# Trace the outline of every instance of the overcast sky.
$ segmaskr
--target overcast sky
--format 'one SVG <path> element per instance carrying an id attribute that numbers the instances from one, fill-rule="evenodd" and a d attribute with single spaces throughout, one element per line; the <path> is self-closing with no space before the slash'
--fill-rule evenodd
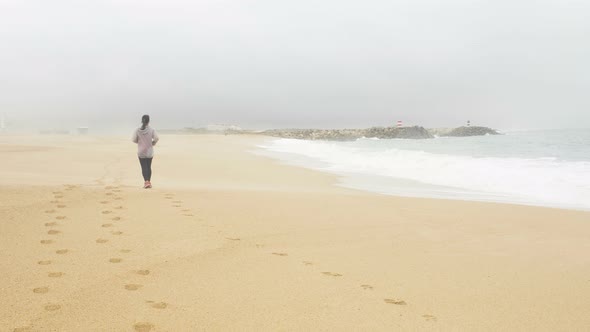
<path id="1" fill-rule="evenodd" d="M 504 129 L 533 128 L 590 127 L 590 1 L 544 0 L 402 0 L 299 0 L 295 1 L 265 0 L 90 0 L 0 0 L 0 109 L 14 128 L 25 125 L 50 128 L 78 126 L 125 128 L 136 126 L 142 114 L 151 113 L 154 127 L 163 128 L 205 125 L 209 123 L 230 123 L 249 128 L 282 127 L 357 127 L 393 125 L 396 120 L 432 127 L 461 126 L 468 118 L 472 123 Z"/>

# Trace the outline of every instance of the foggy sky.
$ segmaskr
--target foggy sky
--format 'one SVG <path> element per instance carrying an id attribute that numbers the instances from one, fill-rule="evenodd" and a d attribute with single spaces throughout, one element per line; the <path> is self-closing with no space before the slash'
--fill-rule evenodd
<path id="1" fill-rule="evenodd" d="M 502 129 L 533 128 L 590 127 L 590 1 L 476 0 L 377 0 L 355 1 L 340 0 L 290 1 L 264 0 L 159 0 L 98 0 L 92 1 L 0 0 L 0 111 L 12 127 L 61 128 L 84 125 L 93 128 L 126 128 L 136 126 L 142 114 L 151 113 L 154 127 L 165 128 L 205 125 L 209 123 L 230 123 L 249 128 L 288 127 L 359 127 L 393 125 L 397 119 L 429 127 L 461 126 L 465 121 Z"/>

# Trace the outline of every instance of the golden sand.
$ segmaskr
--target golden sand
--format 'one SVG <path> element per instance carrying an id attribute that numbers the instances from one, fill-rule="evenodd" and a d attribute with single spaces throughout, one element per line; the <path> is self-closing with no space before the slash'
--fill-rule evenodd
<path id="1" fill-rule="evenodd" d="M 144 191 L 134 145 L 127 138 L 34 136 L 0 136 L 0 272 L 0 331 L 163 331 L 224 330 L 344 330 L 578 331 L 590 329 L 590 213 L 584 212 L 510 205 L 382 196 L 337 187 L 335 177 L 286 165 L 249 153 L 262 138 L 229 136 L 162 136 L 154 161 L 153 189 Z"/>

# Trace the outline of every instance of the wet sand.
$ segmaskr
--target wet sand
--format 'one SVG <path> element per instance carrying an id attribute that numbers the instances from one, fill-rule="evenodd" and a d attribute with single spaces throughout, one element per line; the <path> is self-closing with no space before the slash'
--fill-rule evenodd
<path id="1" fill-rule="evenodd" d="M 153 189 L 144 191 L 134 144 L 126 137 L 0 136 L 0 251 L 0 326 L 2 331 L 107 331 L 260 330 L 359 330 L 580 331 L 590 329 L 590 212 L 499 204 L 382 196 L 338 187 L 336 177 L 290 166 L 249 153 L 262 138 L 241 136 L 186 136 L 162 135 L 154 161 Z"/>

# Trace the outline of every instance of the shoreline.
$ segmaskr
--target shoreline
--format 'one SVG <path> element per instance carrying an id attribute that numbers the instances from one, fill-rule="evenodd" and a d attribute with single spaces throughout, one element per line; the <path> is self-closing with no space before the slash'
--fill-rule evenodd
<path id="1" fill-rule="evenodd" d="M 152 190 L 141 190 L 135 148 L 128 138 L 36 139 L 11 141 L 0 136 L 0 151 L 8 157 L 0 173 L 1 250 L 8 254 L 0 258 L 2 272 L 0 324 L 10 329 L 78 331 L 87 330 L 159 331 L 191 329 L 288 330 L 581 330 L 590 325 L 586 308 L 590 307 L 590 257 L 590 212 L 504 204 L 386 196 L 336 186 L 336 176 L 285 164 L 249 153 L 259 138 L 214 136 L 196 137 L 165 135 L 157 147 Z"/>
<path id="2" fill-rule="evenodd" d="M 567 191 L 582 190 L 568 182 L 567 189 L 561 188 L 569 199 L 558 198 L 555 194 L 540 195 L 531 190 L 531 180 L 523 181 L 524 189 L 506 188 L 507 181 L 513 179 L 517 171 L 511 173 L 502 168 L 496 171 L 509 177 L 500 180 L 502 190 L 485 190 L 486 185 L 491 185 L 490 180 L 471 183 L 460 182 L 456 184 L 430 176 L 431 183 L 421 181 L 420 173 L 408 172 L 408 165 L 419 167 L 415 159 L 426 158 L 436 164 L 453 162 L 468 163 L 462 166 L 489 168 L 496 165 L 482 160 L 497 159 L 496 163 L 510 163 L 514 166 L 533 160 L 543 161 L 548 158 L 510 157 L 485 157 L 477 158 L 464 155 L 451 155 L 425 152 L 428 157 L 414 155 L 419 151 L 393 145 L 390 147 L 403 156 L 388 157 L 388 151 L 382 150 L 383 156 L 379 161 L 395 169 L 399 169 L 401 173 L 395 173 L 391 170 L 386 170 L 385 166 L 368 168 L 363 163 L 371 163 L 377 160 L 367 148 L 367 143 L 348 143 L 341 145 L 337 143 L 276 138 L 267 140 L 265 144 L 257 144 L 260 151 L 255 154 L 278 160 L 283 164 L 300 167 L 336 176 L 341 187 L 365 191 L 377 194 L 398 197 L 441 199 L 471 202 L 483 202 L 551 208 L 590 212 L 590 206 L 580 197 L 573 198 L 572 193 Z M 436 171 L 431 168 L 422 171 L 428 177 L 428 171 Z M 474 171 L 467 176 L 483 175 Z M 544 171 L 548 171 L 545 167 L 552 166 L 543 164 Z M 515 183 L 513 187 L 518 187 L 521 183 Z M 580 195 L 590 193 L 579 191 Z M 394 162 L 405 166 L 398 167 Z M 578 163 L 578 161 L 567 161 L 571 163 Z M 342 159 L 346 157 L 352 160 Z"/>

